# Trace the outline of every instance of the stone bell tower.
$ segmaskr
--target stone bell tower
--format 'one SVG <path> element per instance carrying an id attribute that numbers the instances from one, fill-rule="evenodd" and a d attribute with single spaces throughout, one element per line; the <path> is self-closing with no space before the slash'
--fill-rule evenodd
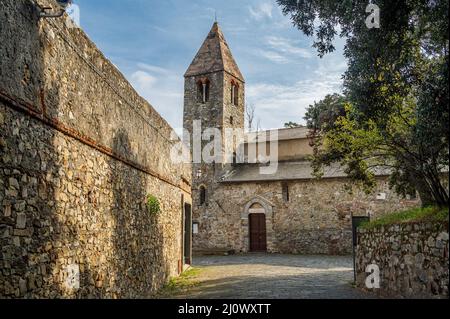
<path id="1" fill-rule="evenodd" d="M 194 121 L 201 121 L 202 131 L 208 128 L 217 128 L 222 134 L 222 145 L 221 156 L 235 152 L 235 146 L 230 146 L 226 139 L 225 129 L 231 128 L 244 130 L 245 97 L 244 92 L 245 81 L 232 55 L 229 47 L 217 22 L 215 22 L 212 28 L 185 74 L 184 117 L 184 128 L 190 132 L 192 138 Z M 230 165 L 233 160 L 229 158 L 212 163 L 205 163 L 202 159 L 201 163 L 193 163 L 193 202 L 194 218 L 200 218 L 199 214 L 210 206 L 217 180 Z M 201 149 L 210 142 L 203 140 Z M 191 139 L 191 153 L 194 146 Z"/>

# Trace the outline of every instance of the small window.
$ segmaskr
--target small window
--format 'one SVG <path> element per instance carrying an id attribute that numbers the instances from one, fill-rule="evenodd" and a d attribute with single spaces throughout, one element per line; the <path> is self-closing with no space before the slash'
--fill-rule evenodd
<path id="1" fill-rule="evenodd" d="M 233 125 L 234 125 L 234 119 L 231 115 L 230 120 L 230 124 Z"/>
<path id="2" fill-rule="evenodd" d="M 289 202 L 290 200 L 289 187 L 287 183 L 283 183 L 282 186 L 282 191 L 283 199 L 285 202 Z"/>
<path id="3" fill-rule="evenodd" d="M 198 94 L 198 99 L 199 103 L 205 103 L 209 101 L 210 83 L 208 79 L 203 79 L 197 82 Z"/>
<path id="4" fill-rule="evenodd" d="M 236 106 L 238 105 L 239 101 L 239 86 L 236 82 L 232 81 L 231 84 L 231 103 Z"/>
<path id="5" fill-rule="evenodd" d="M 200 190 L 199 188 L 200 194 L 200 205 L 203 206 L 206 202 L 206 188 L 204 186 L 200 186 Z"/>
<path id="6" fill-rule="evenodd" d="M 235 103 L 233 102 L 234 100 L 234 85 L 233 83 L 231 84 L 230 99 L 231 103 Z"/>
<path id="7" fill-rule="evenodd" d="M 197 82 L 197 99 L 199 103 L 202 103 L 203 101 L 203 85 L 201 81 Z"/>
<path id="8" fill-rule="evenodd" d="M 232 165 L 235 166 L 237 165 L 237 155 L 235 151 L 233 154 L 233 161 Z"/>

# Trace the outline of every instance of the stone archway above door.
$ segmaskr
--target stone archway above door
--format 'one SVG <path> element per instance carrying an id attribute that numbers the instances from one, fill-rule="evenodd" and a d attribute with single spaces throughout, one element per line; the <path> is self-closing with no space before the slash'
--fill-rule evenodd
<path id="1" fill-rule="evenodd" d="M 268 200 L 261 196 L 257 195 L 247 202 L 241 215 L 241 219 L 248 219 L 248 215 L 251 213 L 250 211 L 253 207 L 260 208 L 265 210 L 266 218 L 271 220 L 272 222 L 274 204 Z"/>

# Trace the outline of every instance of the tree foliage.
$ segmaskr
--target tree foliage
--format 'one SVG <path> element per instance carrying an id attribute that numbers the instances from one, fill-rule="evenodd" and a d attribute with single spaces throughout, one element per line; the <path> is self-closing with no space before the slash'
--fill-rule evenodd
<path id="1" fill-rule="evenodd" d="M 344 53 L 348 63 L 348 69 L 344 75 L 344 97 L 330 96 L 310 107 L 306 116 L 315 146 L 314 167 L 318 175 L 322 166 L 336 161 L 345 165 L 347 173 L 356 180 L 362 181 L 369 188 L 374 185 L 374 171 L 381 169 L 391 171 L 391 185 L 400 193 L 405 194 L 417 188 L 424 204 L 448 205 L 448 189 L 442 182 L 442 171 L 448 168 L 448 45 L 448 1 L 438 0 L 381 0 L 374 2 L 380 7 L 380 29 L 369 29 L 365 24 L 368 1 L 356 0 L 278 0 L 284 13 L 291 16 L 293 23 L 305 34 L 314 38 L 314 46 L 322 56 L 335 50 L 333 43 L 337 35 L 347 38 Z"/>
<path id="2" fill-rule="evenodd" d="M 288 122 L 284 124 L 284 128 L 296 128 L 301 127 L 303 126 L 295 122 L 289 121 L 291 122 Z"/>

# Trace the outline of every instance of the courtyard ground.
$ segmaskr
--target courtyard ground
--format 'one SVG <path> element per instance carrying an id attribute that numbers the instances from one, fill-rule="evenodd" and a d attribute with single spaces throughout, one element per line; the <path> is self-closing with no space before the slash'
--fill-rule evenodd
<path id="1" fill-rule="evenodd" d="M 374 298 L 373 295 L 358 290 L 352 287 L 353 279 L 352 258 L 339 256 L 308 256 L 288 255 L 250 254 L 248 255 L 194 257 L 194 267 L 180 278 L 174 280 L 163 291 L 161 298 L 188 299 L 274 299 L 278 298 L 289 299 L 359 299 Z"/>

